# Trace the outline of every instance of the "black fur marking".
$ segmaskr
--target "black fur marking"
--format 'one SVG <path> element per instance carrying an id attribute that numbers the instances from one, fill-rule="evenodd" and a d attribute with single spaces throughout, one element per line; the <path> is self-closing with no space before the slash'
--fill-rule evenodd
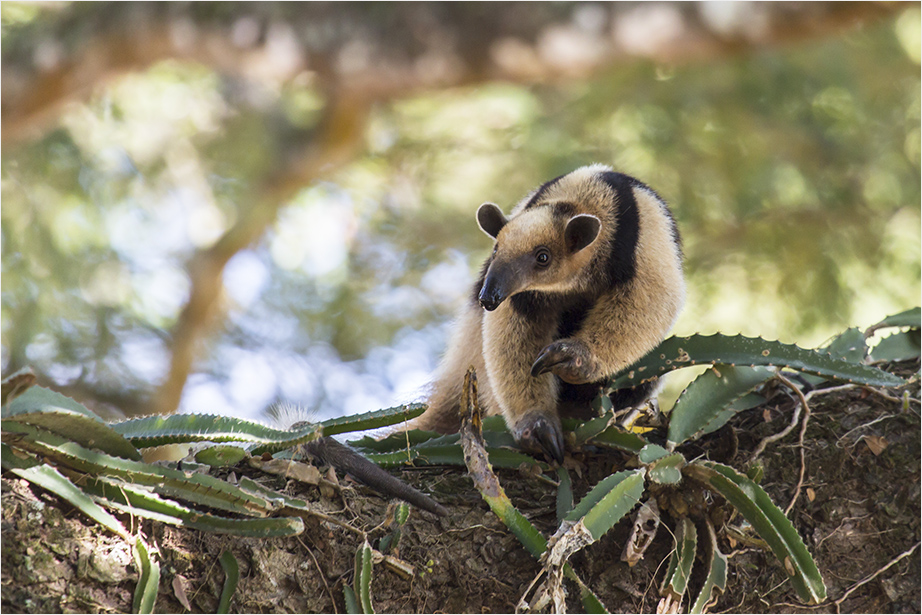
<path id="1" fill-rule="evenodd" d="M 580 329 L 594 303 L 594 302 L 589 296 L 577 296 L 574 300 L 572 305 L 566 307 L 560 314 L 558 321 L 558 331 L 556 337 L 558 339 L 570 337 Z"/>
<path id="2" fill-rule="evenodd" d="M 598 177 L 612 189 L 617 208 L 617 227 L 609 242 L 609 252 L 606 268 L 609 283 L 612 287 L 628 283 L 634 278 L 636 271 L 636 254 L 639 232 L 639 215 L 638 208 L 633 192 L 634 187 L 650 190 L 643 184 L 630 176 L 613 172 L 604 172 Z"/>
<path id="3" fill-rule="evenodd" d="M 575 418 L 586 420 L 593 418 L 594 413 L 590 404 L 600 392 L 602 387 L 602 383 L 591 383 L 576 385 L 567 383 L 558 378 L 559 387 L 558 392 L 558 411 L 562 417 Z"/>
<path id="4" fill-rule="evenodd" d="M 553 204 L 553 213 L 556 218 L 571 218 L 578 213 L 575 205 L 567 202 L 561 202 Z"/>
<path id="5" fill-rule="evenodd" d="M 613 408 L 616 410 L 638 405 L 647 400 L 655 390 L 658 384 L 658 380 L 654 379 L 634 387 L 614 390 L 609 396 L 612 402 Z"/>
<path id="6" fill-rule="evenodd" d="M 566 176 L 566 173 L 549 181 L 540 186 L 529 200 L 523 209 L 528 209 L 535 205 L 545 194 L 549 189 L 561 179 Z"/>
<path id="7" fill-rule="evenodd" d="M 551 302 L 547 294 L 536 291 L 524 291 L 512 295 L 509 299 L 515 312 L 529 320 L 533 320 L 545 315 L 551 306 Z"/>

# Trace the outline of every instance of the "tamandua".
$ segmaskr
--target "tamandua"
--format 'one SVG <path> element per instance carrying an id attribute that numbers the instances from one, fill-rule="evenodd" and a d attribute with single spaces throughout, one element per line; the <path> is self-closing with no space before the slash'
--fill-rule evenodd
<path id="1" fill-rule="evenodd" d="M 664 201 L 644 183 L 602 165 L 591 165 L 551 180 L 524 198 L 507 218 L 496 204 L 484 203 L 477 211 L 478 224 L 496 243 L 458 320 L 429 398 L 429 409 L 409 426 L 448 433 L 459 429 L 459 403 L 464 374 L 472 364 L 480 375 L 479 402 L 488 414 L 501 414 L 518 442 L 527 449 L 543 452 L 561 463 L 565 451 L 559 416 L 585 415 L 605 379 L 639 359 L 666 337 L 684 303 L 685 291 L 680 240 L 676 225 Z M 351 474 L 378 491 L 401 498 L 442 516 L 447 512 L 439 504 L 397 480 L 352 450 L 327 437 L 308 444 L 305 451 Z M 648 388 L 622 402 L 641 401 Z"/>
<path id="2" fill-rule="evenodd" d="M 458 408 L 464 374 L 472 364 L 480 375 L 479 402 L 487 414 L 501 414 L 516 439 L 524 448 L 545 453 L 562 462 L 565 448 L 559 416 L 584 415 L 606 378 L 638 360 L 666 337 L 684 304 L 685 291 L 680 240 L 676 224 L 664 201 L 644 183 L 599 164 L 583 167 L 545 183 L 518 203 L 507 218 L 495 203 L 483 203 L 475 214 L 480 228 L 496 242 L 458 320 L 429 398 L 429 409 L 411 426 L 445 433 L 458 430 Z"/>

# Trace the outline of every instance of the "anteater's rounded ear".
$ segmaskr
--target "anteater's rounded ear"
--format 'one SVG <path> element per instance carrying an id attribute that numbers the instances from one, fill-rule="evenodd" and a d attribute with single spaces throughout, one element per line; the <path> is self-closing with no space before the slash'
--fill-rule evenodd
<path id="1" fill-rule="evenodd" d="M 508 221 L 499 207 L 495 204 L 487 202 L 482 204 L 478 209 L 476 215 L 479 227 L 487 234 L 495 239 L 502 228 Z"/>
<path id="2" fill-rule="evenodd" d="M 576 253 L 591 244 L 598 236 L 601 226 L 601 222 L 597 217 L 587 214 L 579 214 L 570 219 L 565 230 L 565 237 L 567 249 L 569 253 Z"/>

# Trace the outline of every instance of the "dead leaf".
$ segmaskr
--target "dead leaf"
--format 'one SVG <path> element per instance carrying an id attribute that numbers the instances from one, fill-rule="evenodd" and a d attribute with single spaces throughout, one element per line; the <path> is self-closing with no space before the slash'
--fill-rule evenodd
<path id="1" fill-rule="evenodd" d="M 883 436 L 865 436 L 863 440 L 870 450 L 875 456 L 879 456 L 887 447 L 889 443 Z"/>
<path id="2" fill-rule="evenodd" d="M 172 588 L 177 599 L 187 611 L 192 611 L 192 608 L 186 593 L 186 586 L 188 583 L 187 579 L 181 575 L 178 574 L 173 577 Z"/>
<path id="3" fill-rule="evenodd" d="M 257 457 L 251 457 L 248 461 L 251 466 L 268 473 L 281 475 L 287 478 L 293 478 L 307 484 L 316 485 L 320 482 L 320 473 L 318 469 L 311 465 L 286 459 L 273 459 L 266 461 Z"/>
<path id="4" fill-rule="evenodd" d="M 809 501 L 812 502 L 815 500 L 816 495 L 815 490 L 809 487 L 806 490 L 806 494 Z"/>

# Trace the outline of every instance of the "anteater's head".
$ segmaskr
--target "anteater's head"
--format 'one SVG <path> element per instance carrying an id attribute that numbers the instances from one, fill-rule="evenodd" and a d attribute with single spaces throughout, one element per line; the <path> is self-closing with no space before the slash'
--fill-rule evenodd
<path id="1" fill-rule="evenodd" d="M 477 220 L 481 229 L 496 241 L 479 295 L 479 301 L 483 308 L 489 311 L 496 309 L 503 301 L 515 294 L 524 291 L 567 292 L 580 286 L 580 273 L 591 260 L 601 228 L 601 221 L 594 215 L 578 213 L 575 206 L 566 202 L 555 202 L 527 208 L 508 219 L 494 203 L 485 203 L 477 210 Z"/>

